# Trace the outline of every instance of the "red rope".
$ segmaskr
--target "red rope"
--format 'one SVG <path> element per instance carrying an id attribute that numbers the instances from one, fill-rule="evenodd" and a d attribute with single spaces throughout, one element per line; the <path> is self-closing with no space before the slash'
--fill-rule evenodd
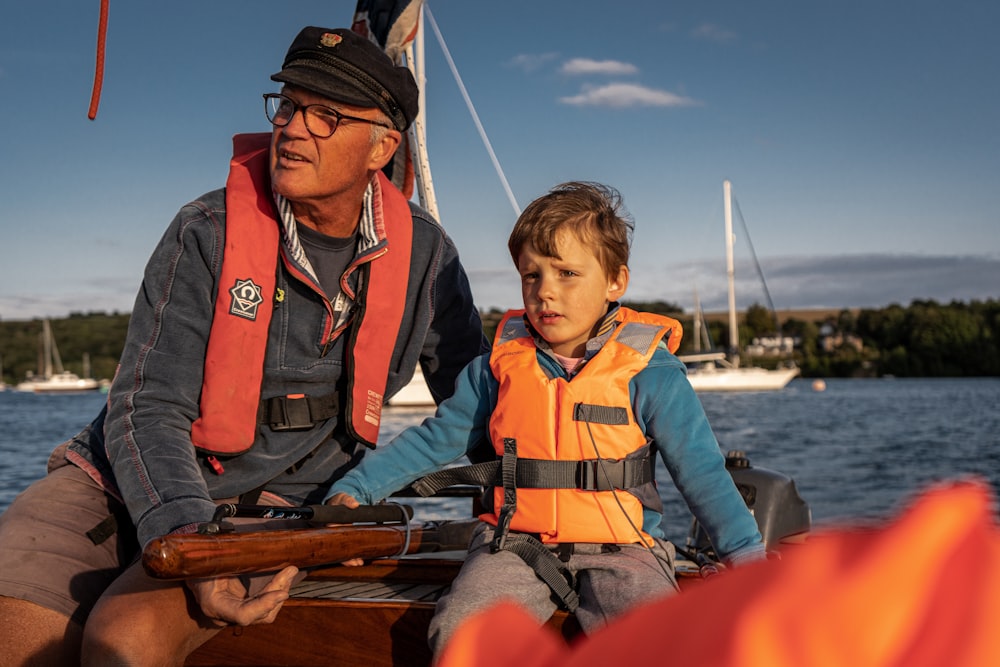
<path id="1" fill-rule="evenodd" d="M 101 0 L 99 25 L 98 29 L 96 63 L 95 76 L 88 116 L 89 120 L 95 120 L 99 104 L 103 80 L 105 55 L 106 35 L 109 4 L 109 0 Z"/>

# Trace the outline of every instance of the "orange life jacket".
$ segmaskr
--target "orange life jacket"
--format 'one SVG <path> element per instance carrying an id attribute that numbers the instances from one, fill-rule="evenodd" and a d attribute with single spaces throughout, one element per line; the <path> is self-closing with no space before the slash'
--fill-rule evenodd
<path id="1" fill-rule="evenodd" d="M 192 441 L 196 448 L 210 454 L 233 455 L 248 451 L 256 437 L 268 331 L 274 304 L 280 232 L 269 180 L 269 157 L 270 133 L 234 136 L 234 152 L 226 188 L 226 244 L 206 357 L 199 416 L 192 426 Z M 371 270 L 359 297 L 354 335 L 350 336 L 348 358 L 355 359 L 348 383 L 346 421 L 349 434 L 373 448 L 377 440 L 389 366 L 405 304 L 412 239 L 412 219 L 407 199 L 379 172 L 381 199 L 375 198 L 375 221 L 381 218 L 389 243 L 379 252 L 365 258 Z"/>
<path id="2" fill-rule="evenodd" d="M 516 459 L 520 465 L 526 459 L 591 463 L 598 487 L 604 473 L 598 459 L 609 466 L 644 453 L 644 465 L 651 466 L 647 439 L 635 421 L 630 401 L 629 380 L 647 366 L 660 340 L 668 336 L 667 347 L 673 352 L 679 344 L 682 330 L 677 320 L 621 308 L 618 317 L 619 324 L 603 347 L 570 382 L 563 378 L 548 378 L 536 360 L 536 346 L 523 321 L 523 311 L 510 311 L 500 324 L 489 363 L 499 385 L 497 406 L 490 420 L 490 436 L 498 456 L 511 458 L 510 441 L 516 441 Z M 629 492 L 575 488 L 525 488 L 519 483 L 516 489 L 516 507 L 509 524 L 509 530 L 538 535 L 543 543 L 630 543 L 639 541 L 644 509 L 640 499 Z M 480 518 L 503 529 L 503 505 L 510 502 L 510 488 L 495 487 L 493 512 Z M 643 532 L 641 538 L 651 544 L 651 538 Z"/>

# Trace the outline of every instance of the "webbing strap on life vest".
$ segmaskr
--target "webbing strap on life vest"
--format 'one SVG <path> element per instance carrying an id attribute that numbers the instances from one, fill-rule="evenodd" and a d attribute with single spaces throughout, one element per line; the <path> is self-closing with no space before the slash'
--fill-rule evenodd
<path id="1" fill-rule="evenodd" d="M 575 403 L 574 408 L 573 420 L 578 421 L 610 425 L 629 425 L 629 410 L 623 407 L 608 406 L 580 403 Z"/>
<path id="2" fill-rule="evenodd" d="M 504 453 L 500 463 L 501 484 L 504 491 L 504 498 L 490 547 L 491 554 L 506 549 L 518 556 L 532 568 L 538 577 L 550 587 L 568 611 L 573 612 L 578 607 L 579 599 L 572 585 L 572 576 L 565 564 L 536 538 L 522 533 L 509 534 L 509 526 L 516 508 L 516 470 L 518 465 L 516 440 L 512 438 L 504 438 Z"/>
<path id="3" fill-rule="evenodd" d="M 607 459 L 590 459 L 574 461 L 527 459 L 514 457 L 514 483 L 520 488 L 575 489 L 591 491 L 605 491 L 634 488 L 653 481 L 648 445 L 639 456 L 619 460 Z M 412 488 L 420 495 L 425 497 L 433 495 L 445 487 L 455 484 L 476 484 L 482 486 L 505 486 L 501 477 L 501 459 L 448 469 L 428 475 L 413 483 Z M 623 407 L 577 403 L 574 407 L 574 420 L 611 425 L 627 425 L 629 421 L 629 410 Z"/>
<path id="4" fill-rule="evenodd" d="M 339 392 L 333 392 L 322 396 L 313 396 L 302 394 L 292 394 L 284 396 L 277 396 L 261 400 L 258 412 L 258 423 L 267 425 L 274 431 L 309 430 L 317 423 L 338 415 L 340 408 Z"/>
<path id="5" fill-rule="evenodd" d="M 516 510 L 516 481 L 517 449 L 516 440 L 512 438 L 504 438 L 504 453 L 500 463 L 501 484 L 504 491 L 503 498 L 503 503 L 499 514 L 493 542 L 490 551 L 495 552 L 503 548 L 508 535 L 510 523 Z"/>
<path id="6" fill-rule="evenodd" d="M 517 458 L 514 481 L 515 485 L 521 488 L 576 489 L 588 491 L 609 491 L 613 489 L 623 490 L 637 487 L 654 481 L 648 445 L 640 455 L 618 460 L 606 459 L 589 459 L 580 461 L 546 460 Z M 496 460 L 447 469 L 425 476 L 412 484 L 413 491 L 424 497 L 431 496 L 446 487 L 456 484 L 473 484 L 481 486 L 504 486 L 501 472 L 502 460 Z"/>
<path id="7" fill-rule="evenodd" d="M 564 562 L 557 557 L 555 553 L 531 535 L 516 533 L 507 537 L 505 544 L 502 548 L 513 553 L 518 556 L 533 569 L 537 577 L 547 584 L 560 600 L 565 609 L 571 613 L 579 607 L 579 597 L 574 588 L 574 578 Z"/>

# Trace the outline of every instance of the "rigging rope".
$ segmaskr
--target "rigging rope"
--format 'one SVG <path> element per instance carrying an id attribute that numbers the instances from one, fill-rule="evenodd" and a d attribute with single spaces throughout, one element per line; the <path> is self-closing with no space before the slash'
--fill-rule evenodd
<path id="1" fill-rule="evenodd" d="M 517 217 L 521 214 L 521 210 L 500 165 L 496 155 L 482 125 L 454 62 L 429 7 L 425 4 L 424 9 L 428 22 L 434 31 L 437 39 L 471 115 L 501 181 L 510 203 Z"/>
<path id="2" fill-rule="evenodd" d="M 107 25 L 109 5 L 109 0 L 101 0 L 100 7 L 100 14 L 97 39 L 97 48 L 96 57 L 95 76 L 88 115 L 89 120 L 94 120 L 97 114 L 103 81 Z"/>
<path id="3" fill-rule="evenodd" d="M 769 311 L 773 319 L 775 328 L 775 334 L 780 338 L 782 334 L 780 325 L 776 311 L 768 289 L 765 277 L 752 243 L 746 223 L 735 197 L 732 198 L 734 207 L 742 225 L 748 246 L 758 274 L 761 280 L 762 286 L 767 303 Z"/>

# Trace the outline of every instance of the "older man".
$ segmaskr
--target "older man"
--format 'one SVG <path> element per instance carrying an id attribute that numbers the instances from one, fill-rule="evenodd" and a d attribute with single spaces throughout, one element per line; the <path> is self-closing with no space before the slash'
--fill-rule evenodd
<path id="1" fill-rule="evenodd" d="M 485 348 L 481 325 L 456 249 L 438 224 L 396 190 L 381 173 L 417 112 L 418 91 L 410 71 L 393 63 L 376 46 L 348 30 L 307 27 L 295 38 L 274 80 L 283 84 L 280 92 L 263 95 L 272 134 L 236 136 L 227 188 L 210 192 L 181 209 L 151 257 L 133 311 L 127 340 L 106 409 L 84 431 L 53 453 L 48 476 L 31 485 L 0 518 L 0 640 L 7 664 L 72 664 L 82 655 L 83 664 L 176 664 L 225 624 L 269 623 L 278 612 L 298 571 L 293 568 L 251 581 L 223 578 L 181 584 L 151 580 L 135 562 L 141 545 L 162 534 L 187 531 L 212 518 L 217 501 L 238 498 L 288 504 L 320 503 L 328 487 L 376 443 L 383 404 L 409 380 L 418 361 L 436 399 L 450 395 L 458 371 Z"/>

